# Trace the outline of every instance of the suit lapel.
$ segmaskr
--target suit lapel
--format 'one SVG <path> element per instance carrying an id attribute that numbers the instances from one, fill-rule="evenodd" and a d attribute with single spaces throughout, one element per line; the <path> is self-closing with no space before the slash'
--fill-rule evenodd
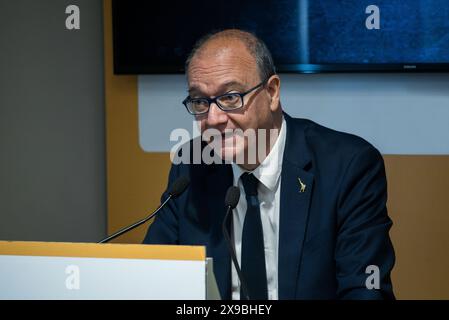
<path id="1" fill-rule="evenodd" d="M 279 271 L 279 299 L 294 299 L 295 295 L 304 238 L 308 215 L 311 193 L 313 182 L 313 175 L 290 164 L 286 163 L 283 167 L 281 185 L 280 223 L 279 232 L 279 256 L 278 261 Z M 307 186 L 304 192 L 300 192 L 300 186 L 298 178 Z"/>
<path id="2" fill-rule="evenodd" d="M 313 173 L 305 169 L 310 167 L 311 161 L 306 147 L 304 131 L 304 127 L 298 123 L 294 122 L 288 115 L 284 114 L 287 124 L 287 138 L 284 153 L 281 177 L 280 217 L 279 234 L 279 254 L 278 263 L 279 299 L 294 299 L 296 295 L 298 278 L 299 276 L 302 252 L 308 217 L 314 178 Z"/>

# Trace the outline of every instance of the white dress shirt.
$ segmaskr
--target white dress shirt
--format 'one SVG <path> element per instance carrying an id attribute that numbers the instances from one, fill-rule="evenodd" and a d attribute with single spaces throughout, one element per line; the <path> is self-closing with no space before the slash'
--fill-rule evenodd
<path id="1" fill-rule="evenodd" d="M 278 253 L 279 231 L 280 193 L 282 163 L 286 137 L 286 124 L 285 119 L 283 119 L 279 135 L 271 151 L 261 164 L 252 172 L 256 178 L 260 181 L 258 188 L 258 197 L 260 204 L 260 209 L 264 240 L 265 259 L 267 276 L 268 299 L 273 300 L 278 300 Z M 232 162 L 234 185 L 239 187 L 241 194 L 239 202 L 237 206 L 233 211 L 233 225 L 235 249 L 239 266 L 241 263 L 241 250 L 242 232 L 247 206 L 244 189 L 240 177 L 246 171 Z M 232 264 L 232 299 L 236 300 L 240 299 L 240 285 L 235 267 Z"/>

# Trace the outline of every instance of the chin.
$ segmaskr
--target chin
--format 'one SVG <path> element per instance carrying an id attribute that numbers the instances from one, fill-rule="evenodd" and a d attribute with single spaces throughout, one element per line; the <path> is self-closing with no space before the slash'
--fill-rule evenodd
<path id="1" fill-rule="evenodd" d="M 221 149 L 220 147 L 219 154 L 220 158 L 224 160 L 229 163 L 229 162 L 233 162 L 235 157 L 235 150 L 232 148 L 226 148 L 222 147 Z"/>
<path id="2" fill-rule="evenodd" d="M 228 148 L 229 149 L 223 148 L 221 150 L 221 158 L 227 162 L 233 162 L 237 164 L 244 164 L 245 157 L 244 156 L 244 149 Z"/>

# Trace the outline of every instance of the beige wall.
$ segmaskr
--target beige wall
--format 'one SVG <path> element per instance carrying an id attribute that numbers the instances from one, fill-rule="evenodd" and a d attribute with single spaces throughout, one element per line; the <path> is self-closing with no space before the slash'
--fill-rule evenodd
<path id="1" fill-rule="evenodd" d="M 388 182 L 389 194 L 388 209 L 394 224 L 391 234 L 396 252 L 397 263 L 393 271 L 393 278 L 396 292 L 399 298 L 410 299 L 449 299 L 449 156 L 398 156 L 386 155 L 385 159 Z"/>
<path id="2" fill-rule="evenodd" d="M 449 156 L 403 156 L 385 155 L 385 159 L 389 189 L 388 209 L 394 224 L 391 235 L 396 251 L 397 261 L 392 275 L 396 295 L 400 299 L 449 299 L 449 231 Z M 114 76 L 112 70 L 112 29 L 110 0 L 105 0 L 105 62 L 106 108 L 107 164 L 108 210 L 108 231 L 111 233 L 124 226 L 144 217 L 160 203 L 160 195 L 165 189 L 170 162 L 168 153 L 146 153 L 141 150 L 138 144 L 137 76 Z M 134 243 L 141 242 L 148 227 L 144 225 L 115 241 L 124 243 L 129 242 Z"/>

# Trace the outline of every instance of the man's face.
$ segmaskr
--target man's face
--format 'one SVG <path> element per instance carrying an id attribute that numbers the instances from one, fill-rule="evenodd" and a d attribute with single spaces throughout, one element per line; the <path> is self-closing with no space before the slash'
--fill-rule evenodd
<path id="1" fill-rule="evenodd" d="M 256 86 L 265 79 L 260 79 L 256 63 L 253 57 L 242 42 L 235 40 L 224 40 L 220 39 L 213 41 L 195 55 L 190 64 L 188 75 L 189 96 L 193 98 L 208 97 L 212 98 L 226 93 L 235 92 L 242 93 Z M 224 136 L 225 131 L 239 129 L 243 131 L 250 129 L 271 129 L 275 127 L 273 112 L 277 108 L 278 100 L 274 101 L 272 91 L 263 86 L 244 96 L 244 106 L 237 110 L 227 112 L 220 109 L 216 104 L 212 103 L 207 114 L 196 116 L 196 120 L 200 121 L 200 127 L 202 134 L 208 129 L 217 129 L 222 135 L 223 141 L 218 151 L 223 159 L 235 159 L 236 155 L 248 150 L 248 139 L 243 139 L 238 136 Z M 233 139 L 232 144 L 224 138 Z"/>

